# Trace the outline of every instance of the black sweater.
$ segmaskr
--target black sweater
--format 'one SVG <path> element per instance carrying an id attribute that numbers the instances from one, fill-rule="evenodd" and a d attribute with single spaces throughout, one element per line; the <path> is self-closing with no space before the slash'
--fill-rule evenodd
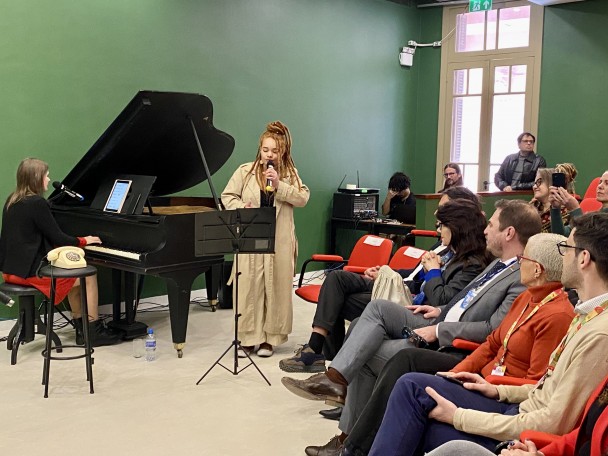
<path id="1" fill-rule="evenodd" d="M 4 207 L 2 218 L 2 228 L 0 236 L 0 270 L 6 274 L 10 274 L 25 278 L 34 276 L 42 258 L 53 248 L 66 245 L 79 246 L 78 238 L 65 234 L 58 225 L 52 214 L 47 200 L 40 196 L 31 196 L 11 205 L 8 209 Z"/>

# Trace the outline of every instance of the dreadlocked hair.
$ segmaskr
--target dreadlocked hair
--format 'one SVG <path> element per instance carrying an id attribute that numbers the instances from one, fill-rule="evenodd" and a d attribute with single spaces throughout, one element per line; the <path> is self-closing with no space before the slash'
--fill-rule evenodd
<path id="1" fill-rule="evenodd" d="M 261 155 L 260 151 L 265 138 L 271 138 L 275 140 L 278 150 L 278 158 L 274 166 L 278 174 L 280 179 L 288 178 L 291 185 L 298 185 L 299 189 L 302 189 L 302 184 L 296 173 L 295 166 L 291 156 L 291 147 L 292 143 L 291 136 L 288 127 L 279 121 L 275 121 L 267 124 L 266 129 L 260 136 L 257 156 L 250 173 L 255 175 L 257 181 L 261 189 L 265 191 L 266 184 L 266 180 L 264 176 L 265 167 L 261 164 Z"/>

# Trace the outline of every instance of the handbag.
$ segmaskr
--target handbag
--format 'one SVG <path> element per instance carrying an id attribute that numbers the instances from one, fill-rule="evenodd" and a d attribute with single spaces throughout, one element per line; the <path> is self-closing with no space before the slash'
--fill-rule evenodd
<path id="1" fill-rule="evenodd" d="M 375 279 L 371 297 L 372 300 L 377 299 L 384 299 L 398 304 L 404 306 L 412 305 L 413 301 L 411 293 L 408 287 L 404 283 L 403 279 L 400 274 L 396 272 L 386 265 L 384 265 L 379 270 L 377 278 Z"/>

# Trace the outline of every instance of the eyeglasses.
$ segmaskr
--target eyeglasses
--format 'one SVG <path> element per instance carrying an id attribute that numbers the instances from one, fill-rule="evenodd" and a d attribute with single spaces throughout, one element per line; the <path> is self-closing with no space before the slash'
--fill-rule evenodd
<path id="1" fill-rule="evenodd" d="M 533 144 L 536 142 L 533 140 L 522 140 L 521 142 L 524 143 Z"/>
<path id="2" fill-rule="evenodd" d="M 558 249 L 558 251 L 561 256 L 565 256 L 566 252 L 565 248 L 569 248 L 582 251 L 587 250 L 587 249 L 567 244 L 567 241 L 562 241 L 556 244 Z M 593 261 L 593 257 L 591 254 L 589 251 L 590 257 Z"/>
<path id="3" fill-rule="evenodd" d="M 544 183 L 544 182 L 542 178 L 538 178 L 540 179 L 535 180 L 533 184 L 534 186 L 539 187 Z"/>
<path id="4" fill-rule="evenodd" d="M 447 178 L 457 174 L 456 172 L 448 172 L 443 174 L 444 178 Z"/>
<path id="5" fill-rule="evenodd" d="M 522 260 L 525 260 L 533 262 L 538 264 L 543 272 L 544 270 L 544 266 L 537 261 L 530 258 L 526 257 L 522 255 L 516 255 L 517 261 L 520 265 L 522 262 Z"/>
<path id="6" fill-rule="evenodd" d="M 437 230 L 441 230 L 444 225 L 442 224 L 444 223 L 438 222 L 437 221 L 435 225 Z"/>

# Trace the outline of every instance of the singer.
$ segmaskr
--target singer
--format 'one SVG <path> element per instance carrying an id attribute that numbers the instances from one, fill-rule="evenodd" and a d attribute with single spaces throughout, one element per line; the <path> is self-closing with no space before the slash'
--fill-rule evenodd
<path id="1" fill-rule="evenodd" d="M 292 330 L 293 311 L 292 304 L 292 284 L 296 264 L 297 244 L 292 208 L 305 206 L 309 198 L 309 189 L 302 183 L 291 156 L 291 137 L 287 126 L 278 121 L 269 123 L 260 137 L 256 161 L 241 165 L 232 176 L 221 196 L 222 202 L 227 209 L 267 207 L 276 206 L 276 233 L 274 254 L 240 255 L 239 303 L 242 314 L 238 336 L 244 349 L 251 355 L 258 345 L 257 355 L 263 357 L 273 356 L 273 347 L 285 343 Z M 243 358 L 245 353 L 238 353 Z"/>
<path id="2" fill-rule="evenodd" d="M 0 267 L 5 282 L 35 287 L 49 298 L 51 279 L 36 277 L 36 271 L 41 261 L 51 249 L 61 246 L 82 246 L 102 242 L 97 236 L 73 237 L 65 234 L 58 226 L 51 212 L 48 202 L 43 196 L 50 182 L 48 166 L 45 162 L 34 158 L 26 158 L 20 164 L 17 171 L 17 185 L 15 190 L 8 198 L 3 209 L 0 239 Z M 98 318 L 98 289 L 96 276 L 86 277 L 87 292 L 89 329 L 92 347 L 114 344 L 119 341 L 119 337 L 106 329 Z M 56 279 L 56 304 L 60 303 L 67 295 L 74 320 L 77 343 L 82 344 L 82 322 L 79 280 L 73 279 Z"/>

